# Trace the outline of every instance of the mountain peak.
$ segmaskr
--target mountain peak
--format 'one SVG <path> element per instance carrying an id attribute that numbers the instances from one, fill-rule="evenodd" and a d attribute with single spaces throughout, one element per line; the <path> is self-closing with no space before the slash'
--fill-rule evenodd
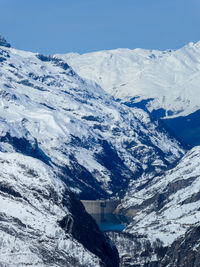
<path id="1" fill-rule="evenodd" d="M 10 43 L 7 42 L 5 38 L 0 35 L 0 46 L 2 46 L 10 48 L 11 47 Z"/>
<path id="2" fill-rule="evenodd" d="M 149 99 L 148 106 L 149 111 L 157 110 L 162 107 L 166 112 L 162 115 L 167 118 L 171 117 L 186 116 L 200 109 L 199 101 L 196 97 L 199 93 L 200 76 L 199 75 L 200 70 L 199 66 L 200 62 L 200 41 L 196 42 L 192 42 L 177 50 L 168 50 L 164 51 L 139 49 L 139 48 L 133 50 L 125 49 L 119 49 L 107 51 L 103 51 L 76 56 L 70 58 L 65 55 L 60 57 L 68 62 L 69 65 L 83 78 L 94 81 L 115 98 L 127 103 L 127 101 L 135 103 L 131 98 L 137 97 L 137 103 L 143 101 Z"/>

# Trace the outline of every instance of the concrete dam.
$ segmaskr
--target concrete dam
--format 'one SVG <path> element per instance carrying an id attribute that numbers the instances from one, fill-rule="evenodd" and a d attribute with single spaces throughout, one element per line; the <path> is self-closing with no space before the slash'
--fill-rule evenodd
<path id="1" fill-rule="evenodd" d="M 114 212 L 117 207 L 121 202 L 121 200 L 113 200 L 107 199 L 109 200 L 81 200 L 81 201 L 84 206 L 86 210 L 89 214 L 107 214 L 114 213 Z"/>
<path id="2" fill-rule="evenodd" d="M 124 216 L 115 213 L 119 204 L 121 203 L 121 199 L 109 199 L 105 200 L 81 200 L 81 201 L 84 206 L 86 210 L 95 220 L 99 227 L 102 231 L 122 231 L 128 223 L 128 219 Z"/>

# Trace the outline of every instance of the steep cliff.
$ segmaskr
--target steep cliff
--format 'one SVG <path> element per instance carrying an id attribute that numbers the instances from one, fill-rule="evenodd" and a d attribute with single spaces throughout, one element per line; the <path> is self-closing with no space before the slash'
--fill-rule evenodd
<path id="1" fill-rule="evenodd" d="M 117 250 L 98 228 L 92 217 L 88 215 L 82 205 L 56 176 L 51 168 L 37 159 L 17 153 L 0 152 L 0 237 L 0 265 L 3 266 L 69 266 L 83 266 L 87 267 L 102 266 L 117 267 L 119 260 Z"/>

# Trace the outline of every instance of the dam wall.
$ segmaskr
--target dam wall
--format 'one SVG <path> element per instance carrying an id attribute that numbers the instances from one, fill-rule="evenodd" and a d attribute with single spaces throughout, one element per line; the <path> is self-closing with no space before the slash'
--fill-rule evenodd
<path id="1" fill-rule="evenodd" d="M 96 201 L 90 200 L 81 200 L 81 201 L 84 206 L 86 210 L 89 214 L 103 214 L 114 213 L 114 212 L 117 207 L 121 202 L 120 200 L 94 200 Z"/>

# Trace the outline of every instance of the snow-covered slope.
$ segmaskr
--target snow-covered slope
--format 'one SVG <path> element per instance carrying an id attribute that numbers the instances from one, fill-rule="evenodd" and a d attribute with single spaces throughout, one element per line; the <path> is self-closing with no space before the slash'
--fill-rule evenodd
<path id="1" fill-rule="evenodd" d="M 95 81 L 105 90 L 115 97 L 123 102 L 127 102 L 129 105 L 140 101 L 145 100 L 145 104 L 149 111 L 162 109 L 162 117 L 186 115 L 200 109 L 200 42 L 197 43 L 190 43 L 181 49 L 174 51 L 170 50 L 164 51 L 136 49 L 135 50 L 125 49 L 120 49 L 95 52 L 81 55 L 72 53 L 64 55 L 59 55 L 59 57 L 66 60 L 78 74 L 85 78 Z"/>
<path id="2" fill-rule="evenodd" d="M 165 171 L 182 157 L 185 151 L 181 144 L 163 128 L 162 123 L 156 121 L 144 110 L 129 107 L 117 102 L 98 85 L 93 81 L 83 79 L 62 59 L 17 50 L 10 47 L 5 41 L 0 39 L 0 198 L 0 214 L 1 218 L 0 229 L 1 240 L 0 249 L 0 263 L 7 265 L 15 263 L 36 264 L 43 266 L 100 266 L 100 257 L 107 266 L 118 266 L 118 257 L 114 247 L 100 231 L 92 219 L 84 210 L 82 205 L 69 190 L 76 192 L 80 197 L 93 199 L 120 195 L 125 196 L 119 210 L 131 216 L 136 212 L 135 220 L 127 228 L 124 236 L 117 236 L 120 253 L 124 251 L 120 243 L 122 238 L 127 251 L 127 242 L 135 242 L 134 249 L 153 249 L 155 253 L 158 246 L 166 245 L 170 246 L 176 238 L 181 238 L 189 227 L 199 221 L 199 163 L 200 147 L 195 148 L 186 154 L 175 168 Z M 114 54 L 133 53 L 133 61 L 139 61 L 138 65 L 150 66 L 154 62 L 156 68 L 157 64 L 184 51 L 197 52 L 199 44 L 191 44 L 180 51 L 154 52 L 139 50 L 122 50 L 98 52 L 105 55 L 113 54 L 110 59 L 115 58 Z M 151 103 L 150 110 L 157 102 L 166 104 L 168 100 L 160 101 L 157 96 Z M 110 74 L 119 73 L 114 79 L 120 79 L 120 64 L 116 61 L 112 66 L 117 65 L 119 70 Z M 131 95 L 121 95 L 122 101 L 128 101 Z M 67 55 L 68 60 L 85 56 Z M 159 261 L 158 257 L 153 254 L 148 259 Z M 149 96 L 140 95 L 136 101 L 148 98 Z M 141 235 L 141 240 L 137 242 L 134 234 Z M 146 261 L 145 253 L 142 260 Z M 126 67 L 126 59 L 123 66 Z M 103 73 L 109 77 L 109 73 Z M 157 92 L 158 88 L 151 92 Z M 137 261 L 141 259 L 139 254 Z M 126 58 L 131 58 L 130 54 Z"/>
<path id="3" fill-rule="evenodd" d="M 123 232 L 119 233 L 110 232 L 108 235 L 115 244 L 118 250 L 121 260 L 121 267 L 132 266 L 142 267 L 147 266 L 164 267 L 189 267 L 197 267 L 200 263 L 199 257 L 200 249 L 199 243 L 200 233 L 200 211 L 199 207 L 200 203 L 200 146 L 194 148 L 185 155 L 175 167 L 165 172 L 165 174 L 158 176 L 152 180 L 151 179 L 138 183 L 136 182 L 130 186 L 126 196 L 121 204 L 120 211 L 127 215 L 132 216 L 132 221 Z"/>
<path id="4" fill-rule="evenodd" d="M 66 186 L 56 177 L 51 168 L 37 159 L 23 155 L 19 153 L 6 153 L 0 152 L 0 266 L 4 267 L 25 266 L 37 266 L 41 267 L 50 266 L 54 267 L 63 266 L 83 266 L 87 267 L 100 266 L 100 257 L 107 266 L 117 266 L 117 253 L 114 248 L 99 230 L 94 222 L 91 218 L 70 194 L 67 190 Z M 81 218 L 82 222 L 77 224 L 80 220 L 73 208 L 74 204 Z M 88 235 L 86 241 L 84 235 Z M 91 241 L 93 238 L 93 245 Z"/>
<path id="5" fill-rule="evenodd" d="M 131 109 L 116 102 L 97 85 L 93 82 L 89 82 L 79 77 L 67 63 L 59 59 L 22 51 L 2 46 L 0 50 L 0 94 L 1 98 L 0 119 L 0 142 L 10 144 L 9 152 L 16 151 L 39 159 L 54 168 L 58 176 L 74 191 L 81 194 L 81 198 L 89 198 L 108 197 L 126 188 L 129 182 L 147 173 L 152 176 L 164 169 L 183 155 L 184 151 L 178 142 L 165 131 L 158 123 L 154 123 L 146 112 L 136 108 Z"/>
<path id="6" fill-rule="evenodd" d="M 182 235 L 184 235 L 188 228 L 199 222 L 200 218 L 200 212 L 199 208 L 200 202 L 200 194 L 199 190 L 200 186 L 200 147 L 198 146 L 189 151 L 180 161 L 176 167 L 168 171 L 163 176 L 158 176 L 151 181 L 144 181 L 144 185 L 139 184 L 139 187 L 136 183 L 131 186 L 129 191 L 127 194 L 127 199 L 123 204 L 126 214 L 135 208 L 136 214 L 134 217 L 134 222 L 125 230 L 131 233 L 145 234 L 152 242 L 159 238 L 162 241 L 164 245 L 171 245 L 174 240 Z"/>
<path id="7" fill-rule="evenodd" d="M 136 234 L 132 234 L 124 232 L 111 232 L 107 233 L 111 239 L 116 245 L 121 259 L 120 262 L 120 267 L 128 267 L 132 266 L 143 267 L 183 267 L 200 267 L 200 224 L 198 223 L 190 228 L 185 232 L 185 234 L 176 239 L 170 246 L 163 247 L 163 244 L 158 240 L 152 243 L 148 240 L 146 235 Z"/>
<path id="8" fill-rule="evenodd" d="M 163 258 L 162 261 L 159 261 L 159 267 L 169 267 L 173 266 L 190 267 L 188 266 L 195 267 L 199 267 L 200 265 L 200 225 L 199 223 L 193 227 L 186 232 L 185 235 L 176 240 L 167 250 L 166 253 Z"/>

